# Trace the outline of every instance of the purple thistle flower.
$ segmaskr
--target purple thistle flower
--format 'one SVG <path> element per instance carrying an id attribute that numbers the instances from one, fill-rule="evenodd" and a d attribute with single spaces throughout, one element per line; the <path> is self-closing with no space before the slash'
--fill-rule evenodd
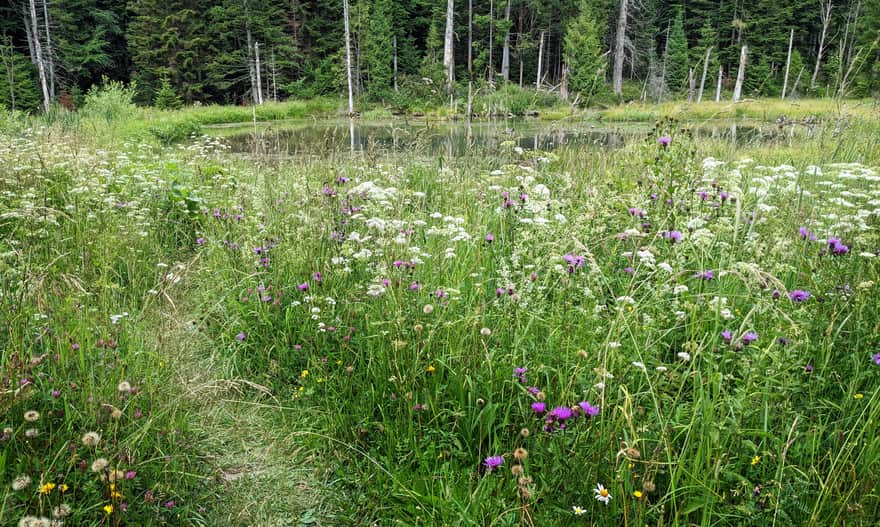
<path id="1" fill-rule="evenodd" d="M 586 415 L 590 417 L 594 417 L 598 415 L 600 411 L 599 407 L 591 405 L 588 401 L 582 401 L 577 405 L 583 410 Z"/>
<path id="2" fill-rule="evenodd" d="M 505 293 L 505 289 L 499 287 L 497 288 L 496 289 L 496 295 L 499 297 L 503 296 Z"/>
<path id="3" fill-rule="evenodd" d="M 529 386 L 528 388 L 527 386 L 527 391 L 532 395 L 537 396 L 538 393 L 540 393 L 540 389 L 538 387 L 534 386 Z"/>
<path id="4" fill-rule="evenodd" d="M 309 289 L 309 285 L 308 282 L 305 282 L 298 285 L 298 289 L 301 291 L 306 291 Z"/>
<path id="5" fill-rule="evenodd" d="M 781 295 L 780 291 L 778 289 L 774 289 L 773 293 L 772 294 L 772 298 L 775 300 L 779 299 L 779 298 Z"/>
<path id="6" fill-rule="evenodd" d="M 714 271 L 710 270 L 704 270 L 706 271 L 699 272 L 694 275 L 694 278 L 698 278 L 702 279 L 706 281 L 710 281 L 714 279 L 715 278 Z"/>
<path id="7" fill-rule="evenodd" d="M 754 332 L 746 332 L 742 337 L 743 342 L 746 344 L 750 344 L 758 340 L 758 334 Z"/>
<path id="8" fill-rule="evenodd" d="M 198 245 L 202 245 L 205 243 L 205 239 L 201 237 L 200 237 L 196 239 L 197 246 Z"/>
<path id="9" fill-rule="evenodd" d="M 732 339 L 732 332 L 729 330 L 723 330 L 721 333 L 722 338 L 727 342 L 730 342 Z"/>
<path id="10" fill-rule="evenodd" d="M 321 273 L 319 272 L 314 272 L 312 278 L 317 282 L 321 282 L 323 278 Z"/>
<path id="11" fill-rule="evenodd" d="M 805 372 L 807 373 L 811 373 L 814 369 L 814 368 L 812 364 L 807 364 L 805 367 Z M 880 355 L 879 353 L 878 355 Z"/>
<path id="12" fill-rule="evenodd" d="M 671 142 L 671 137 L 667 136 L 662 136 L 658 138 L 658 144 L 664 148 L 668 146 Z"/>
<path id="13" fill-rule="evenodd" d="M 663 232 L 663 237 L 673 243 L 677 243 L 681 241 L 682 237 L 682 232 L 675 230 L 671 231 Z"/>
<path id="14" fill-rule="evenodd" d="M 494 242 L 495 238 L 493 233 L 487 233 L 485 237 L 485 241 L 488 243 L 490 243 Z"/>
<path id="15" fill-rule="evenodd" d="M 808 291 L 802 290 L 794 290 L 789 293 L 789 298 L 794 302 L 798 303 L 803 302 L 809 299 L 811 295 Z"/>
<path id="16" fill-rule="evenodd" d="M 573 415 L 571 408 L 564 406 L 559 406 L 552 409 L 549 413 L 547 417 L 548 423 L 556 420 L 563 421 L 570 419 Z"/>
<path id="17" fill-rule="evenodd" d="M 244 341 L 246 338 L 246 333 L 242 332 L 240 332 L 236 337 L 236 339 L 240 341 Z"/>
<path id="18" fill-rule="evenodd" d="M 875 365 L 880 365 L 880 352 L 877 353 L 871 356 Z"/>
<path id="19" fill-rule="evenodd" d="M 543 402 L 532 402 L 531 407 L 532 411 L 537 414 L 543 414 L 546 410 L 546 404 Z"/>
<path id="20" fill-rule="evenodd" d="M 491 456 L 486 458 L 483 462 L 483 466 L 487 469 L 487 472 L 491 472 L 497 469 L 503 465 L 504 461 L 502 456 Z"/>

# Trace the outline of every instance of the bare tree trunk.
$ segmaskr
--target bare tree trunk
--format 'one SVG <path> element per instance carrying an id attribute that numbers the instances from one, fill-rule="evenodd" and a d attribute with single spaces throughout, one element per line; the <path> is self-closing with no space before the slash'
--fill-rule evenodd
<path id="1" fill-rule="evenodd" d="M 47 5 L 49 0 L 43 0 L 43 9 L 46 43 L 46 48 L 45 53 L 47 65 L 47 74 L 49 82 L 49 89 L 50 97 L 54 100 L 56 92 L 55 87 L 55 75 L 53 53 L 50 34 L 50 22 Z"/>
<path id="2" fill-rule="evenodd" d="M 509 81 L 510 67 L 510 27 L 511 5 L 511 0 L 508 0 L 505 11 L 505 21 L 507 22 L 502 53 L 502 63 L 501 70 L 503 81 Z"/>
<path id="3" fill-rule="evenodd" d="M 540 90 L 542 82 L 543 55 L 544 47 L 544 39 L 545 31 L 541 31 L 540 38 L 539 50 L 538 55 L 537 74 L 536 83 L 536 90 Z"/>
<path id="4" fill-rule="evenodd" d="M 781 99 L 784 100 L 786 95 L 791 61 L 792 50 L 794 33 L 794 29 L 791 29 L 790 34 L 790 39 L 788 49 L 786 64 L 784 79 L 783 89 L 782 90 Z"/>
<path id="5" fill-rule="evenodd" d="M 344 34 L 346 57 L 346 70 L 348 94 L 348 108 L 350 117 L 354 117 L 353 90 L 351 65 L 351 50 L 349 0 L 343 0 L 344 16 Z M 352 146 L 353 148 L 353 133 L 352 131 Z M 353 131 L 353 122 L 352 124 L 352 129 Z"/>
<path id="6" fill-rule="evenodd" d="M 662 102 L 662 99 L 665 88 L 665 79 L 667 68 L 668 52 L 669 42 L 669 38 L 671 26 L 671 22 L 669 22 L 667 28 L 665 45 L 663 59 L 661 74 L 660 87 L 658 95 L 658 102 Z"/>
<path id="7" fill-rule="evenodd" d="M 46 68 L 42 52 L 38 31 L 39 26 L 37 20 L 35 0 L 29 0 L 31 23 L 34 33 L 33 45 L 38 68 L 41 87 L 43 95 L 43 103 L 44 111 L 49 111 L 51 101 L 47 83 Z"/>
<path id="8" fill-rule="evenodd" d="M 263 96 L 263 88 L 261 78 L 261 64 L 259 50 L 259 42 L 255 42 L 254 48 L 255 54 L 255 62 L 256 84 L 256 92 L 258 97 L 257 104 L 262 105 L 264 101 Z"/>
<path id="9" fill-rule="evenodd" d="M 822 24 L 822 30 L 820 34 L 820 38 L 816 62 L 811 80 L 810 87 L 811 91 L 815 88 L 816 81 L 820 68 L 825 46 L 825 41 L 827 33 L 831 20 L 831 11 L 833 7 L 833 0 L 820 0 L 820 17 Z"/>
<path id="10" fill-rule="evenodd" d="M 743 45 L 741 49 L 740 61 L 733 96 L 733 101 L 736 102 L 740 100 L 742 87 L 744 79 L 745 73 L 746 61 L 748 49 L 748 45 Z"/>
<path id="11" fill-rule="evenodd" d="M 467 118 L 469 121 L 473 113 L 473 59 L 472 55 L 473 51 L 473 0 L 469 0 L 468 3 L 468 85 Z"/>
<path id="12" fill-rule="evenodd" d="M 490 0 L 489 25 L 489 37 L 488 62 L 489 66 L 488 70 L 488 80 L 490 84 L 494 83 L 495 78 L 495 74 L 493 58 L 494 39 L 494 0 Z"/>
<path id="13" fill-rule="evenodd" d="M 454 60 L 453 49 L 454 27 L 454 0 L 447 0 L 446 26 L 445 30 L 444 49 L 444 56 L 443 63 L 446 69 L 447 83 L 447 91 L 450 97 L 450 102 L 452 98 L 454 78 Z"/>
<path id="14" fill-rule="evenodd" d="M 616 30 L 614 57 L 613 84 L 613 93 L 619 97 L 622 95 L 622 80 L 625 55 L 625 39 L 627 23 L 628 0 L 620 0 L 620 7 Z"/>
<path id="15" fill-rule="evenodd" d="M 715 101 L 720 103 L 721 97 L 722 84 L 723 74 L 723 66 L 719 66 L 716 88 L 716 94 Z"/>
<path id="16" fill-rule="evenodd" d="M 254 49 L 252 33 L 249 22 L 246 22 L 246 39 L 248 59 L 247 57 L 249 77 L 251 86 L 251 99 L 254 104 L 258 104 L 259 96 L 256 79 L 256 70 L 254 60 Z"/>
<path id="17" fill-rule="evenodd" d="M 276 64 L 274 52 L 274 48 L 272 49 L 271 58 L 272 80 L 272 87 L 273 103 L 278 101 L 277 95 L 276 72 Z"/>
<path id="18" fill-rule="evenodd" d="M 562 68 L 562 78 L 560 86 L 560 96 L 563 100 L 567 101 L 569 97 L 568 88 L 568 79 L 569 69 L 567 65 L 563 63 Z"/>
<path id="19" fill-rule="evenodd" d="M 712 48 L 711 46 L 707 48 L 703 61 L 704 62 L 701 80 L 697 98 L 697 102 L 700 103 L 702 99 L 704 90 L 705 82 L 707 77 L 709 61 L 711 53 Z"/>
<path id="20" fill-rule="evenodd" d="M 398 36 L 394 35 L 393 40 L 393 88 L 395 92 L 398 92 L 398 58 L 397 37 Z"/>
<path id="21" fill-rule="evenodd" d="M 33 43 L 34 37 L 34 33 L 32 29 L 30 19 L 30 13 L 26 10 L 23 18 L 26 36 L 28 44 L 29 52 L 29 56 L 32 63 L 36 65 L 36 55 Z"/>
<path id="22" fill-rule="evenodd" d="M 797 88 L 801 79 L 802 75 L 806 70 L 804 67 L 802 67 L 796 78 L 791 90 L 789 93 L 789 96 L 796 94 Z"/>
<path id="23" fill-rule="evenodd" d="M 693 68 L 689 68 L 688 81 L 688 85 L 689 89 L 688 94 L 688 103 L 692 103 L 694 99 L 695 89 L 695 77 Z"/>

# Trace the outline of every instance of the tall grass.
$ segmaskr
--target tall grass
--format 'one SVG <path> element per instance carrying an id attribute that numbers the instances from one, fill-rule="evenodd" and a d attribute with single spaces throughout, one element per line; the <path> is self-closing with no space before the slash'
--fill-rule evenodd
<path id="1" fill-rule="evenodd" d="M 72 505 L 67 524 L 219 524 L 234 516 L 221 492 L 210 449 L 240 441 L 254 452 L 279 437 L 296 438 L 296 456 L 308 457 L 330 492 L 304 519 L 330 524 L 475 525 L 872 525 L 880 513 L 875 477 L 880 466 L 877 303 L 880 200 L 877 123 L 855 118 L 798 138 L 734 146 L 728 141 L 692 138 L 686 123 L 662 120 L 646 139 L 614 151 L 579 145 L 550 153 L 516 150 L 446 160 L 413 155 L 248 160 L 226 155 L 220 143 L 204 139 L 174 149 L 77 134 L 95 124 L 91 116 L 71 130 L 58 125 L 2 135 L 0 209 L 4 385 L 0 517 L 47 516 L 62 502 Z M 194 349 L 210 348 L 229 378 L 269 393 L 256 407 L 273 415 L 261 419 L 248 404 L 224 419 L 277 430 L 238 430 L 197 443 L 181 399 L 187 378 L 171 373 L 201 368 L 185 338 L 164 333 L 162 312 L 185 328 Z M 143 130 L 145 122 L 225 119 L 227 109 L 190 110 L 116 122 L 117 130 Z M 101 433 L 96 448 L 81 442 L 88 431 Z M 32 484 L 12 491 L 13 478 L 29 475 Z M 90 468 L 102 456 L 111 467 Z"/>

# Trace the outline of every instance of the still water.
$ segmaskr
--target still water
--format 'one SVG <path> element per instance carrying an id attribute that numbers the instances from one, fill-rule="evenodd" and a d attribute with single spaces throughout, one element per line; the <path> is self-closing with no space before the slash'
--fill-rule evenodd
<path id="1" fill-rule="evenodd" d="M 620 148 L 630 142 L 645 140 L 652 132 L 653 123 L 613 124 L 590 122 L 547 122 L 536 120 L 507 120 L 474 122 L 470 124 L 461 122 L 437 122 L 415 119 L 405 119 L 382 121 L 343 120 L 280 121 L 249 126 L 217 127 L 207 130 L 208 134 L 222 137 L 233 153 L 284 158 L 346 154 L 371 155 L 402 153 L 408 155 L 458 157 L 496 155 L 517 147 L 527 150 L 550 151 L 573 145 L 610 149 Z M 770 124 L 741 122 L 705 124 L 689 127 L 695 137 L 712 139 L 729 143 L 733 146 L 756 143 L 788 142 L 810 130 L 800 130 L 789 125 L 782 127 Z"/>

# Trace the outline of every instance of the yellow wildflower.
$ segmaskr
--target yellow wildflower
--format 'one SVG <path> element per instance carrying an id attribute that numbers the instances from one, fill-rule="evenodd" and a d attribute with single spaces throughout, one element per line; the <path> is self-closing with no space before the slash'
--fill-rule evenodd
<path id="1" fill-rule="evenodd" d="M 112 513 L 114 509 L 112 504 L 108 504 L 103 507 L 103 509 L 107 515 L 113 514 Z"/>
<path id="2" fill-rule="evenodd" d="M 307 370 L 303 370 L 301 373 L 300 378 L 303 379 L 304 379 L 309 375 L 309 371 Z"/>
<path id="3" fill-rule="evenodd" d="M 64 493 L 68 491 L 69 490 L 69 486 L 66 484 L 61 484 L 60 488 L 59 486 L 61 492 Z"/>
<path id="4" fill-rule="evenodd" d="M 435 366 L 433 365 L 428 365 L 426 368 L 426 372 L 429 374 L 433 374 L 436 370 Z"/>
<path id="5" fill-rule="evenodd" d="M 759 463 L 761 460 L 761 456 L 757 455 L 755 455 L 751 461 L 751 465 L 755 465 Z"/>
<path id="6" fill-rule="evenodd" d="M 641 499 L 643 497 L 643 493 L 641 491 L 637 490 L 633 492 L 633 496 L 637 499 Z"/>
<path id="7" fill-rule="evenodd" d="M 861 399 L 865 396 L 861 393 L 858 393 L 854 395 L 854 399 Z"/>
<path id="8" fill-rule="evenodd" d="M 48 482 L 40 487 L 39 492 L 42 494 L 46 495 L 50 494 L 52 490 L 56 487 L 56 483 Z"/>

